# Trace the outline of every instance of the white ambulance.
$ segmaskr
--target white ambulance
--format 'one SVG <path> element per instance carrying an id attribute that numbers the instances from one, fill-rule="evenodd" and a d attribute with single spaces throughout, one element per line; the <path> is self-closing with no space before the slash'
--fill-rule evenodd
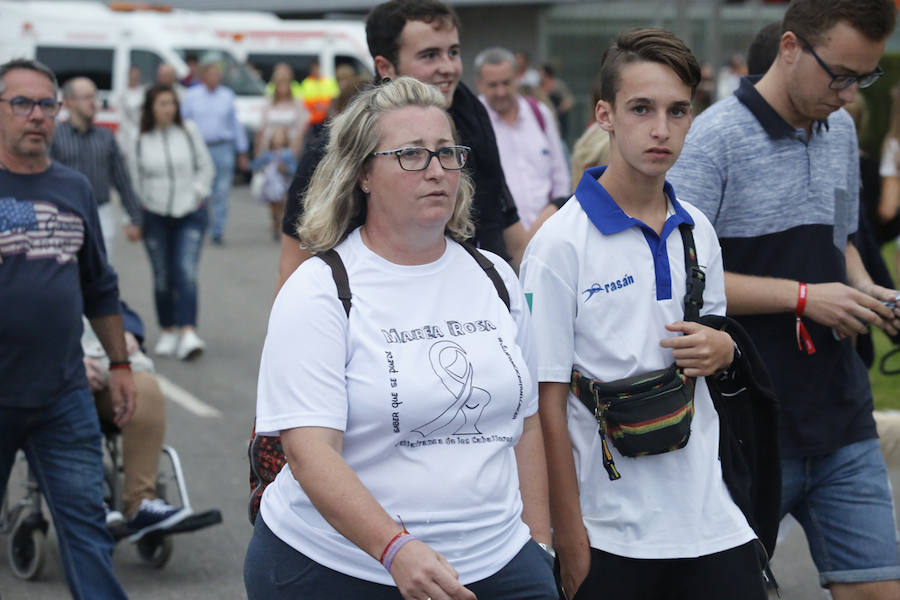
<path id="1" fill-rule="evenodd" d="M 230 37 L 233 41 L 236 54 L 259 71 L 264 80 L 269 81 L 275 64 L 282 62 L 290 64 L 294 69 L 297 80 L 301 80 L 308 74 L 310 63 L 318 62 L 323 76 L 334 77 L 336 67 L 345 64 L 352 66 L 359 76 L 369 79 L 374 73 L 374 64 L 367 47 L 364 23 L 350 20 L 293 20 L 273 18 L 264 13 L 251 19 L 245 14 L 211 11 L 209 15 L 209 23 L 220 36 Z"/>
<path id="2" fill-rule="evenodd" d="M 306 77 L 313 62 L 318 62 L 323 76 L 334 77 L 336 68 L 341 65 L 350 65 L 360 78 L 371 79 L 374 73 L 374 64 L 367 48 L 364 25 L 361 21 L 339 20 L 300 20 L 282 19 L 270 12 L 213 10 L 195 12 L 194 16 L 202 18 L 204 26 L 211 28 L 220 38 L 231 43 L 236 57 L 257 72 L 264 81 L 270 81 L 274 67 L 277 63 L 286 63 L 292 66 L 297 81 L 301 81 Z M 237 104 L 241 120 L 251 129 L 257 129 L 264 105 L 248 97 L 239 98 Z"/>
<path id="3" fill-rule="evenodd" d="M 224 63 L 225 83 L 240 96 L 248 96 L 258 102 L 263 99 L 264 85 L 260 78 L 235 58 L 231 41 L 198 24 L 199 20 L 166 7 L 117 3 L 111 5 L 88 1 L 21 0 L 14 1 L 0 0 L 0 63 L 17 57 L 38 59 L 53 69 L 61 84 L 74 76 L 86 76 L 96 84 L 102 107 L 97 122 L 116 130 L 121 120 L 121 104 L 128 86 L 128 73 L 131 66 L 140 67 L 143 84 L 153 82 L 158 65 L 164 62 L 173 65 L 180 80 L 190 74 L 185 58 L 192 55 L 200 60 L 211 53 Z"/>

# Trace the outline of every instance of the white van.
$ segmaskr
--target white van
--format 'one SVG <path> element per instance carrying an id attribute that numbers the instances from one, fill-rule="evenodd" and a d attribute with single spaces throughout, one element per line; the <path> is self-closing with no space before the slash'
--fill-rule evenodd
<path id="1" fill-rule="evenodd" d="M 230 42 L 237 58 L 255 70 L 264 81 L 270 81 L 275 64 L 286 63 L 292 66 L 297 81 L 302 81 L 308 74 L 312 62 L 318 62 L 323 76 L 334 77 L 336 68 L 344 64 L 351 65 L 361 78 L 372 79 L 374 72 L 374 64 L 367 48 L 364 24 L 360 21 L 316 20 L 298 20 L 282 19 L 271 13 L 259 11 L 213 11 L 194 12 L 221 38 Z M 252 129 L 258 127 L 264 105 L 249 98 L 238 98 L 239 118 Z"/>
<path id="2" fill-rule="evenodd" d="M 322 75 L 333 77 L 337 66 L 344 64 L 350 64 L 362 78 L 374 75 L 374 64 L 367 47 L 364 22 L 348 20 L 304 20 L 282 19 L 271 13 L 256 11 L 202 11 L 202 15 L 206 24 L 221 37 L 232 41 L 234 50 L 239 59 L 252 65 L 261 75 L 263 80 L 269 81 L 275 64 L 282 62 L 288 63 L 294 68 L 296 79 L 301 81 L 308 73 L 310 64 L 316 60 L 320 65 Z"/>
<path id="3" fill-rule="evenodd" d="M 190 71 L 184 59 L 191 54 L 199 58 L 213 51 L 225 65 L 225 83 L 239 95 L 261 98 L 265 87 L 262 80 L 234 57 L 232 43 L 190 19 L 180 19 L 178 12 L 163 8 L 143 9 L 121 3 L 117 11 L 100 2 L 37 0 L 0 0 L 0 63 L 15 58 L 34 58 L 53 68 L 61 85 L 74 76 L 86 76 L 96 84 L 102 107 L 96 122 L 116 130 L 121 119 L 120 102 L 127 88 L 129 68 L 133 65 L 140 67 L 144 84 L 154 81 L 158 64 L 165 62 L 173 65 L 179 78 L 186 77 Z"/>

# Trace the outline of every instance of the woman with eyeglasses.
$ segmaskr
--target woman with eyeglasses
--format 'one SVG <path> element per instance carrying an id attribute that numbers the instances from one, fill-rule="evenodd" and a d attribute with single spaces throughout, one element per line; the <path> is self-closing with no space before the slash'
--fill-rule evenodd
<path id="1" fill-rule="evenodd" d="M 257 403 L 257 433 L 281 435 L 288 463 L 265 492 L 245 561 L 245 583 L 249 598 L 460 600 L 557 599 L 553 580 L 545 465 L 537 405 L 535 358 L 528 308 L 513 270 L 499 257 L 461 244 L 473 232 L 469 213 L 473 189 L 464 168 L 469 149 L 459 145 L 440 90 L 406 76 L 360 93 L 331 124 L 329 145 L 304 197 L 305 211 L 298 231 L 304 248 L 323 259 L 303 262 L 281 289 L 272 309 L 260 369 Z M 342 265 L 349 285 L 339 284 Z"/>

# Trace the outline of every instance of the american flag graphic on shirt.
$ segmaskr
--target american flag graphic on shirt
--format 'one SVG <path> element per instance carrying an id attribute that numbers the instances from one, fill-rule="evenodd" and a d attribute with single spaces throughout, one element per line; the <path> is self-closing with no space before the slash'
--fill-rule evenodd
<path id="1" fill-rule="evenodd" d="M 53 258 L 60 264 L 76 261 L 76 256 L 84 241 L 84 223 L 78 215 L 61 211 L 52 203 L 40 201 L 20 201 L 10 197 L 0 198 L 0 264 L 4 257 L 25 254 L 27 259 L 32 260 Z"/>

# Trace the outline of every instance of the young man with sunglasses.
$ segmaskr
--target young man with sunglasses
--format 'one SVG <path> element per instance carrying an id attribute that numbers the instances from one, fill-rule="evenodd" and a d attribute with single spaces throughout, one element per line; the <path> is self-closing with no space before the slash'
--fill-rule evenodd
<path id="1" fill-rule="evenodd" d="M 100 425 L 82 360 L 82 314 L 87 316 L 110 360 L 109 388 L 116 426 L 127 425 L 135 406 L 136 391 L 130 368 L 118 298 L 117 277 L 107 263 L 97 209 L 87 178 L 74 170 L 50 160 L 49 149 L 59 108 L 54 72 L 35 60 L 13 60 L 0 66 L 0 296 L 0 497 L 4 493 L 17 450 L 23 449 L 53 516 L 63 566 L 72 596 L 77 599 L 117 599 L 126 597 L 114 574 L 111 559 L 114 542 L 105 524 L 103 497 L 103 470 Z"/>
<path id="2" fill-rule="evenodd" d="M 805 529 L 822 584 L 836 600 L 864 598 L 900 599 L 900 570 L 894 514 L 886 470 L 877 439 L 868 374 L 853 346 L 853 336 L 874 324 L 893 334 L 900 328 L 900 312 L 885 307 L 898 293 L 873 284 L 850 238 L 857 228 L 859 184 L 857 140 L 851 116 L 841 108 L 882 75 L 878 63 L 895 23 L 895 6 L 890 0 L 792 0 L 784 16 L 777 59 L 762 78 L 744 78 L 735 95 L 714 105 L 696 119 L 679 161 L 668 175 L 674 186 L 710 217 L 722 245 L 728 308 L 748 330 L 767 363 L 781 405 L 780 438 L 782 457 L 782 514 L 792 513 Z"/>

